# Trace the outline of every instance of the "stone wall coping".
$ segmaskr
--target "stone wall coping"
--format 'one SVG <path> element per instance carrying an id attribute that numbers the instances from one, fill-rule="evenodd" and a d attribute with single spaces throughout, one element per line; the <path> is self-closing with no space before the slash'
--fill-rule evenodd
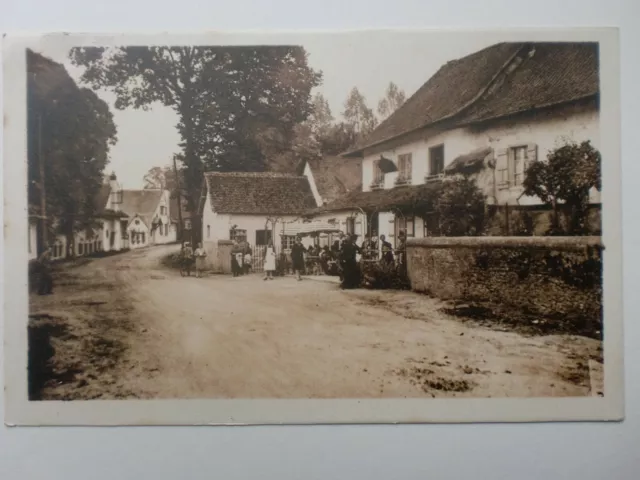
<path id="1" fill-rule="evenodd" d="M 479 249 L 492 248 L 521 248 L 525 247 L 564 250 L 581 250 L 587 247 L 595 247 L 604 248 L 602 241 L 600 236 L 529 236 L 525 237 L 505 236 L 480 236 L 476 237 L 469 236 L 465 237 L 431 237 L 408 239 L 407 244 L 408 248 L 414 247 L 431 248 L 475 248 Z"/>

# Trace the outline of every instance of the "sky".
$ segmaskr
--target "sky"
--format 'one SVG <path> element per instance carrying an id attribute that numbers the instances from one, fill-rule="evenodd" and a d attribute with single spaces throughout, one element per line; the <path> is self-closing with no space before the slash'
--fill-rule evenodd
<path id="1" fill-rule="evenodd" d="M 365 97 L 369 107 L 375 109 L 390 81 L 396 83 L 409 97 L 446 62 L 469 54 L 500 41 L 498 34 L 421 32 L 350 32 L 346 33 L 300 34 L 286 37 L 286 43 L 302 45 L 308 53 L 308 62 L 312 69 L 323 71 L 323 82 L 313 93 L 322 93 L 328 101 L 334 117 L 339 120 L 345 99 L 355 85 Z M 96 93 L 110 105 L 118 132 L 118 143 L 110 150 L 110 162 L 107 168 L 108 172 L 114 171 L 123 187 L 131 189 L 142 188 L 144 175 L 151 167 L 170 165 L 174 153 L 179 153 L 179 137 L 176 130 L 177 116 L 170 108 L 155 104 L 147 111 L 133 109 L 117 110 L 114 105 L 115 97 L 111 92 L 101 90 Z M 69 43 L 49 41 L 34 50 L 64 65 L 72 77 L 79 83 L 82 69 L 73 66 L 68 59 Z"/>

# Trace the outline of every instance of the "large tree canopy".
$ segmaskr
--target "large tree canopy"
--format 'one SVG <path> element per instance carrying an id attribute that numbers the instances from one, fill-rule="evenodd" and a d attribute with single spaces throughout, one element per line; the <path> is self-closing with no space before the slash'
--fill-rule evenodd
<path id="1" fill-rule="evenodd" d="M 306 119 L 311 111 L 311 90 L 320 83 L 321 73 L 313 71 L 307 64 L 307 54 L 301 46 L 216 47 L 204 46 L 180 47 L 159 46 L 110 48 L 85 47 L 74 49 L 70 55 L 74 64 L 86 67 L 82 79 L 95 88 L 107 88 L 117 95 L 116 108 L 149 108 L 155 101 L 172 108 L 179 116 L 178 130 L 181 137 L 183 151 L 179 157 L 185 166 L 185 186 L 189 194 L 190 211 L 195 211 L 200 191 L 203 170 L 236 171 L 256 171 L 270 168 L 270 156 L 288 151 L 295 137 L 295 127 Z"/>
<path id="2" fill-rule="evenodd" d="M 36 53 L 28 51 L 28 149 L 29 203 L 35 206 L 40 206 L 41 194 L 40 161 L 42 157 L 44 166 L 46 213 L 49 220 L 48 228 L 55 228 L 56 232 L 71 236 L 74 232 L 93 226 L 97 209 L 96 198 L 102 184 L 104 169 L 108 161 L 109 148 L 116 142 L 116 129 L 109 107 L 91 90 L 78 87 L 62 66 Z"/>

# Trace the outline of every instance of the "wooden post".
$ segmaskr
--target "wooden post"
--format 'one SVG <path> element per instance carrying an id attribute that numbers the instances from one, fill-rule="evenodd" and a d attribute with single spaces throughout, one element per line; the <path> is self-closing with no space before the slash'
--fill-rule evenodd
<path id="1" fill-rule="evenodd" d="M 176 160 L 176 156 L 174 154 L 173 158 L 173 162 L 174 172 L 176 180 L 176 189 L 178 204 L 178 219 L 179 223 L 177 231 L 177 234 L 181 244 L 183 243 L 183 225 L 182 216 L 181 209 L 182 211 L 181 194 L 181 188 L 177 168 Z"/>
<path id="2" fill-rule="evenodd" d="M 505 204 L 505 224 L 506 236 L 510 236 L 510 216 L 509 205 L 507 201 Z"/>
<path id="3" fill-rule="evenodd" d="M 40 113 L 38 117 L 38 156 L 39 164 L 40 196 L 41 231 L 41 244 L 38 250 L 41 254 L 47 247 L 48 242 L 47 225 L 46 198 L 45 175 L 45 169 L 44 156 L 42 142 L 42 114 Z"/>

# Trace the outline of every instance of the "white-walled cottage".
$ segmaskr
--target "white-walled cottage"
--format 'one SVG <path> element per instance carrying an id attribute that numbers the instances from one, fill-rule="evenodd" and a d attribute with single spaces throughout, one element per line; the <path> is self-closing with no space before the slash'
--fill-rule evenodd
<path id="1" fill-rule="evenodd" d="M 429 219 L 411 212 L 412 202 L 447 174 L 472 169 L 490 205 L 540 205 L 540 199 L 522 196 L 524 171 L 528 164 L 544 157 L 552 150 L 568 142 L 590 141 L 597 149 L 600 142 L 598 48 L 596 43 L 502 43 L 447 63 L 397 110 L 356 147 L 344 155 L 344 161 L 362 161 L 362 188 L 316 209 L 314 218 L 325 218 L 330 215 L 352 218 L 350 227 L 359 235 L 368 231 L 394 239 L 401 228 L 406 230 L 409 237 L 421 237 L 430 234 Z M 599 203 L 599 191 L 591 194 L 591 203 Z"/>

